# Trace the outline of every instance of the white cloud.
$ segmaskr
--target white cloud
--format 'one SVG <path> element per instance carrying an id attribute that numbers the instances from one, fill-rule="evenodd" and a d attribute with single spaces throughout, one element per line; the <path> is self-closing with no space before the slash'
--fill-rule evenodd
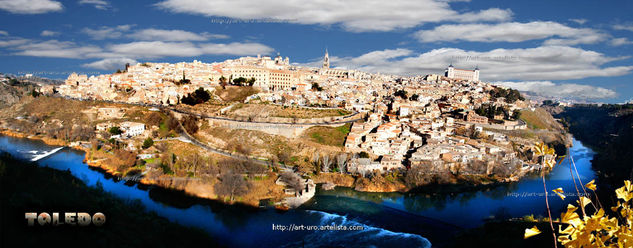
<path id="1" fill-rule="evenodd" d="M 177 57 L 188 57 L 204 55 L 250 55 L 271 53 L 273 49 L 265 45 L 257 43 L 241 43 L 237 42 L 225 44 L 217 43 L 202 43 L 198 44 L 186 42 L 140 41 L 138 42 L 133 42 L 113 45 L 108 48 L 109 51 L 116 54 L 123 54 L 137 58 Z"/>
<path id="2" fill-rule="evenodd" d="M 355 58 L 351 58 L 350 61 L 353 64 L 366 64 L 371 63 L 375 61 L 386 60 L 392 59 L 405 56 L 412 54 L 412 51 L 408 49 L 403 49 L 399 48 L 397 49 L 388 49 L 380 51 L 375 51 L 367 53 Z"/>
<path id="3" fill-rule="evenodd" d="M 113 44 L 104 48 L 91 45 L 79 45 L 73 42 L 52 40 L 46 41 L 41 41 L 21 40 L 15 44 L 6 44 L 11 50 L 15 50 L 15 55 L 42 57 L 69 58 L 81 59 L 92 58 L 110 59 L 93 66 L 101 65 L 123 58 L 131 59 L 171 57 L 189 57 L 205 55 L 250 55 L 272 53 L 274 49 L 259 43 L 245 43 L 235 42 L 226 44 L 218 43 L 200 43 L 182 42 L 142 41 L 126 43 Z M 0 39 L 0 48 L 4 45 Z"/>
<path id="4" fill-rule="evenodd" d="M 6 31 L 0 30 L 0 36 L 7 36 L 8 34 L 8 32 Z"/>
<path id="5" fill-rule="evenodd" d="M 20 14 L 40 14 L 44 13 L 60 11 L 63 9 L 63 5 L 59 1 L 45 0 L 0 0 L 0 9 L 7 11 L 11 13 Z"/>
<path id="6" fill-rule="evenodd" d="M 263 44 L 257 43 L 246 43 L 232 42 L 234 43 L 225 44 L 207 43 L 199 45 L 205 54 L 216 55 L 243 55 L 266 54 L 271 53 L 275 50 Z"/>
<path id="7" fill-rule="evenodd" d="M 593 99 L 598 99 L 613 98 L 617 96 L 617 93 L 613 90 L 600 87 L 570 83 L 556 84 L 550 81 L 527 81 L 525 82 L 494 82 L 494 84 L 519 90 L 519 91 L 528 92 L 539 96 L 556 98 L 573 99 L 582 99 L 586 100 Z"/>
<path id="8" fill-rule="evenodd" d="M 24 56 L 62 58 L 85 59 L 95 58 L 103 60 L 87 64 L 85 66 L 100 67 L 106 67 L 123 59 L 143 59 L 167 57 L 188 57 L 206 55 L 250 55 L 271 53 L 275 50 L 261 43 L 249 42 L 215 43 L 191 41 L 136 41 L 125 43 L 113 43 L 103 46 L 77 43 L 69 41 L 49 40 L 44 41 L 27 39 L 5 35 L 0 31 L 0 47 L 6 49 L 9 54 Z M 226 38 L 226 36 L 206 33 L 198 34 L 180 30 L 162 30 L 150 29 L 149 32 L 140 31 L 136 34 L 146 34 L 155 39 L 171 39 L 169 35 L 175 35 L 182 39 L 203 41 L 214 38 Z M 121 37 L 130 30 L 132 25 L 121 25 L 114 27 L 102 27 L 98 29 L 86 29 L 82 30 L 96 39 L 104 39 L 110 37 Z M 46 36 L 57 34 L 51 31 L 45 31 L 40 34 Z"/>
<path id="9" fill-rule="evenodd" d="M 137 61 L 133 59 L 127 58 L 107 58 L 101 60 L 90 63 L 85 64 L 81 65 L 84 67 L 97 69 L 102 70 L 113 70 L 123 68 L 126 63 L 134 64 L 138 62 Z"/>
<path id="10" fill-rule="evenodd" d="M 552 39 L 545 42 L 549 45 L 563 45 L 595 43 L 606 39 L 607 35 L 592 29 L 584 28 L 573 28 L 554 22 L 535 21 L 535 22 L 522 23 L 514 22 L 494 24 L 448 24 L 438 26 L 431 30 L 423 30 L 416 32 L 414 36 L 421 42 L 456 41 L 495 42 L 519 42 L 557 37 L 561 39 Z"/>
<path id="11" fill-rule="evenodd" d="M 574 19 L 573 18 L 568 20 L 571 21 L 581 25 L 585 24 L 588 20 L 586 19 L 580 19 L 582 18 Z"/>
<path id="12" fill-rule="evenodd" d="M 48 40 L 50 41 L 36 42 L 32 42 L 24 44 L 12 48 L 19 51 L 14 54 L 25 56 L 45 57 L 64 58 L 85 58 L 86 54 L 101 52 L 101 48 L 94 46 L 77 46 L 75 43 L 66 41 Z"/>
<path id="13" fill-rule="evenodd" d="M 230 38 L 226 35 L 205 33 L 197 34 L 192 32 L 181 30 L 174 30 L 152 29 L 143 29 L 129 35 L 129 37 L 139 40 L 162 41 L 204 41 L 210 39 L 223 39 Z"/>
<path id="14" fill-rule="evenodd" d="M 629 40 L 626 38 L 615 38 L 610 41 L 610 45 L 615 46 L 619 46 L 624 45 L 633 44 L 633 42 Z"/>
<path id="15" fill-rule="evenodd" d="M 133 25 L 121 25 L 113 27 L 108 27 L 104 26 L 97 29 L 85 28 L 81 30 L 89 36 L 93 39 L 98 40 L 109 39 L 113 39 L 120 38 L 123 34 L 123 32 L 126 32 L 130 30 Z"/>
<path id="16" fill-rule="evenodd" d="M 95 8 L 103 10 L 110 8 L 110 4 L 108 1 L 100 0 L 80 0 L 79 3 L 80 4 L 86 4 L 93 5 Z"/>
<path id="17" fill-rule="evenodd" d="M 327 25 L 340 24 L 344 29 L 354 32 L 379 31 L 389 31 L 400 28 L 411 28 L 424 23 L 446 21 L 508 21 L 512 14 L 510 10 L 492 9 L 482 10 L 478 12 L 461 13 L 452 9 L 447 1 L 421 0 L 343 0 L 321 1 L 292 1 L 284 0 L 262 1 L 240 0 L 214 0 L 210 1 L 188 0 L 166 0 L 155 5 L 160 8 L 173 12 L 232 18 L 244 20 L 256 19 L 261 21 L 284 22 L 299 24 L 310 24 Z"/>
<path id="18" fill-rule="evenodd" d="M 613 25 L 613 27 L 612 28 L 616 30 L 620 30 L 631 31 L 633 32 L 633 25 L 629 24 L 616 24 L 618 25 Z"/>
<path id="19" fill-rule="evenodd" d="M 195 45 L 189 42 L 181 42 L 143 41 L 135 42 L 112 45 L 107 49 L 114 53 L 121 54 L 131 55 L 135 57 L 185 57 L 198 56 L 202 54 L 201 50 Z"/>
<path id="20" fill-rule="evenodd" d="M 44 30 L 39 34 L 42 36 L 56 36 L 60 34 L 59 32 L 52 31 L 48 30 Z"/>
<path id="21" fill-rule="evenodd" d="M 4 40 L 0 40 L 0 47 L 9 47 L 24 44 L 29 42 L 31 40 L 25 39 L 17 38 L 11 38 L 13 39 Z"/>
<path id="22" fill-rule="evenodd" d="M 511 20 L 513 13 L 511 10 L 507 9 L 492 8 L 490 9 L 482 10 L 478 12 L 472 12 L 464 13 L 456 17 L 453 21 L 462 22 L 468 22 L 491 21 L 504 21 Z"/>
<path id="23" fill-rule="evenodd" d="M 625 59 L 629 57 L 610 57 L 598 52 L 565 46 L 543 46 L 534 48 L 498 49 L 482 52 L 470 51 L 454 48 L 446 48 L 436 49 L 417 55 L 401 55 L 406 53 L 399 49 L 392 49 L 379 51 L 388 54 L 383 56 L 371 56 L 373 59 L 360 59 L 375 53 L 376 51 L 365 54 L 358 57 L 331 57 L 332 65 L 372 72 L 378 72 L 399 75 L 421 75 L 431 73 L 441 74 L 446 66 L 452 63 L 455 67 L 467 69 L 478 66 L 481 70 L 481 79 L 488 81 L 517 80 L 559 80 L 578 79 L 590 77 L 604 77 L 619 76 L 631 73 L 633 66 L 617 66 L 605 67 L 605 63 Z"/>

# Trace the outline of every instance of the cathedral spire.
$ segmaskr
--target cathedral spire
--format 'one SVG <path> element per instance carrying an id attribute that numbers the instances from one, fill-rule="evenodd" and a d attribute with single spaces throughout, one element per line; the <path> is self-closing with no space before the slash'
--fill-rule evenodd
<path id="1" fill-rule="evenodd" d="M 329 55 L 326 47 L 325 52 L 323 63 L 323 68 L 329 68 L 330 64 L 329 57 Z"/>

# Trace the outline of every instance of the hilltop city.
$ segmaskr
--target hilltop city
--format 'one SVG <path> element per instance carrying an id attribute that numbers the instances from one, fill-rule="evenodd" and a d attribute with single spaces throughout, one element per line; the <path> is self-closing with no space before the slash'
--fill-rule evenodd
<path id="1" fill-rule="evenodd" d="M 141 177 L 148 183 L 159 183 L 154 179 L 159 176 L 180 175 L 196 177 L 203 173 L 217 183 L 206 190 L 188 190 L 195 194 L 213 198 L 219 194 L 217 178 L 199 170 L 199 157 L 179 150 L 177 142 L 189 143 L 204 152 L 281 167 L 272 171 L 288 175 L 278 177 L 275 182 L 289 195 L 281 204 L 296 207 L 314 195 L 314 183 L 324 183 L 330 186 L 348 186 L 364 191 L 402 191 L 430 183 L 453 183 L 465 180 L 476 183 L 516 181 L 533 171 L 541 169 L 540 162 L 529 150 L 536 142 L 561 140 L 559 129 L 531 132 L 535 125 L 525 122 L 538 114 L 537 109 L 517 91 L 480 81 L 480 69 L 461 69 L 449 64 L 443 73 L 405 77 L 331 67 L 329 54 L 326 49 L 321 68 L 291 64 L 289 58 L 265 56 L 246 57 L 211 63 L 197 61 L 172 64 L 147 62 L 128 65 L 112 74 L 87 76 L 73 73 L 60 85 L 43 85 L 37 94 L 60 96 L 71 101 L 92 102 L 82 106 L 81 115 L 68 120 L 33 113 L 15 116 L 11 122 L 2 126 L 13 131 L 25 127 L 24 121 L 43 120 L 38 128 L 51 137 L 67 139 L 89 151 L 89 163 L 96 164 L 116 174 Z M 279 195 L 272 191 L 253 196 L 250 201 L 268 198 L 279 200 Z M 64 135 L 61 129 L 71 134 L 89 132 L 85 139 Z M 249 174 L 255 171 L 264 176 L 258 168 L 235 169 Z M 154 142 L 170 142 L 170 146 L 152 147 Z M 122 157 L 131 157 L 127 162 L 118 160 Z M 97 139 L 89 144 L 86 139 Z M 209 196 L 208 189 L 216 193 Z M 168 187 L 179 187 L 174 183 Z"/>

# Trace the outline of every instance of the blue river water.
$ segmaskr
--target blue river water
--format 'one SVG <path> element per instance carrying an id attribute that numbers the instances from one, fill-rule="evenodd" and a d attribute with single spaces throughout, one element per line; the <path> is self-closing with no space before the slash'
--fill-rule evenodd
<path id="1" fill-rule="evenodd" d="M 39 160 L 37 164 L 61 170 L 67 170 L 90 186 L 101 184 L 104 190 L 124 199 L 140 201 L 148 210 L 179 224 L 201 228 L 220 241 L 234 247 L 294 247 L 298 246 L 311 247 L 345 246 L 366 247 L 430 247 L 431 243 L 440 244 L 448 239 L 457 229 L 481 226 L 485 219 L 519 217 L 531 214 L 546 216 L 541 177 L 525 178 L 519 182 L 486 189 L 467 192 L 434 194 L 414 193 L 363 193 L 344 188 L 338 188 L 332 191 L 318 190 L 316 196 L 301 208 L 284 212 L 271 209 L 257 209 L 213 204 L 203 201 L 178 204 L 179 198 L 169 201 L 159 195 L 160 189 L 151 186 L 145 187 L 118 180 L 88 167 L 83 161 L 85 153 L 64 147 L 57 153 Z M 0 149 L 20 158 L 29 159 L 56 148 L 39 141 L 0 136 Z M 574 146 L 569 149 L 584 184 L 595 177 L 591 167 L 592 151 L 574 139 Z M 566 160 L 546 177 L 548 189 L 562 187 L 566 193 L 576 193 L 570 173 L 571 160 Z M 291 224 L 309 226 L 329 225 L 362 226 L 362 231 L 287 231 L 273 230 L 273 224 L 287 226 Z M 564 201 L 554 196 L 549 198 L 554 216 L 558 216 L 561 209 L 578 198 L 569 196 Z"/>

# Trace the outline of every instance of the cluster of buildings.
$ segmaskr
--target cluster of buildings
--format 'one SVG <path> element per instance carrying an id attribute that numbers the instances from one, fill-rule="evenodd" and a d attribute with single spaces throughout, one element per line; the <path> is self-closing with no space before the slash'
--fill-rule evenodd
<path id="1" fill-rule="evenodd" d="M 64 84 L 56 88 L 60 94 L 79 99 L 90 99 L 123 101 L 135 103 L 167 104 L 176 104 L 180 98 L 192 92 L 200 87 L 211 90 L 218 86 L 222 78 L 226 79 L 228 83 L 237 78 L 242 78 L 254 80 L 253 86 L 259 88 L 264 92 L 287 91 L 307 91 L 311 89 L 313 83 L 323 83 L 331 79 L 352 79 L 363 80 L 372 78 L 370 74 L 355 70 L 329 68 L 329 56 L 326 51 L 324 58 L 327 62 L 320 68 L 315 68 L 291 65 L 288 57 L 283 58 L 279 55 L 273 58 L 269 56 L 243 57 L 222 62 L 205 63 L 195 60 L 190 63 L 183 62 L 174 64 L 164 63 L 139 63 L 135 65 L 126 65 L 125 70 L 116 73 L 93 76 L 72 74 L 67 78 Z"/>
<path id="2" fill-rule="evenodd" d="M 114 127 L 118 127 L 122 133 L 120 134 L 112 135 L 111 138 L 127 139 L 139 136 L 147 137 L 149 136 L 149 132 L 144 123 L 128 121 L 118 121 L 125 117 L 126 111 L 124 108 L 112 107 L 94 107 L 84 111 L 83 113 L 94 117 L 98 122 L 95 127 L 95 130 L 99 132 L 109 132 Z M 100 137 L 101 134 L 97 133 Z"/>
<path id="3" fill-rule="evenodd" d="M 199 62 L 170 64 L 164 63 L 143 63 L 127 66 L 124 72 L 107 75 L 91 76 L 72 74 L 58 90 L 62 95 L 84 99 L 118 100 L 133 103 L 174 104 L 183 96 L 200 87 L 213 91 L 220 81 L 241 78 L 249 79 L 260 92 L 247 98 L 246 101 L 260 101 L 286 105 L 340 107 L 351 111 L 360 112 L 366 117 L 366 121 L 354 123 L 345 142 L 345 151 L 352 153 L 367 153 L 369 158 L 355 159 L 348 170 L 365 173 L 377 170 L 384 172 L 423 164 L 429 161 L 442 161 L 449 164 L 468 164 L 474 161 L 507 161 L 517 158 L 505 135 L 489 130 L 498 127 L 502 129 L 522 127 L 516 120 L 507 120 L 503 116 L 492 118 L 478 115 L 475 110 L 483 105 L 501 108 L 511 112 L 530 107 L 530 102 L 518 101 L 509 104 L 501 97 L 493 98 L 490 93 L 497 87 L 479 80 L 479 69 L 469 70 L 459 69 L 449 65 L 443 75 L 435 74 L 405 77 L 334 68 L 330 68 L 329 55 L 326 50 L 321 68 L 306 67 L 290 64 L 289 58 L 264 56 L 246 57 L 215 63 L 205 63 Z M 139 130 L 129 126 L 126 132 L 136 134 Z M 116 115 L 116 111 L 100 110 L 109 115 Z"/>

